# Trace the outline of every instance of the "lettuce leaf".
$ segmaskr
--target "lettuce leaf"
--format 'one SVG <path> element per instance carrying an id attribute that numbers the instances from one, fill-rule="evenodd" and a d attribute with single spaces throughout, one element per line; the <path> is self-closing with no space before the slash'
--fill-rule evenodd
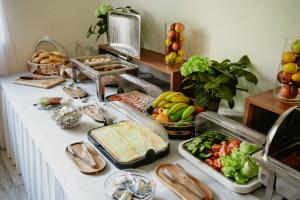
<path id="1" fill-rule="evenodd" d="M 241 169 L 240 171 L 242 175 L 247 176 L 245 177 L 253 178 L 257 176 L 258 174 L 258 170 L 259 170 L 258 166 L 254 160 L 250 158 L 245 162 L 245 163 Z"/>
<path id="2" fill-rule="evenodd" d="M 245 154 L 250 154 L 257 150 L 257 145 L 252 143 L 244 142 L 243 141 L 240 145 L 240 151 Z"/>

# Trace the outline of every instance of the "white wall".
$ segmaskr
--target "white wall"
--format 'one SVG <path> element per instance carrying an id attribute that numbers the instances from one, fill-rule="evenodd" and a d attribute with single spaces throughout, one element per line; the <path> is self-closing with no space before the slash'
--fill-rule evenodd
<path id="1" fill-rule="evenodd" d="M 78 41 L 96 46 L 95 38 L 87 40 L 85 36 L 89 26 L 97 21 L 94 15 L 94 12 L 100 3 L 100 0 L 50 0 L 52 1 L 44 0 L 3 0 L 4 4 L 5 14 L 6 14 L 14 48 L 16 53 L 17 64 L 19 65 L 20 70 L 26 69 L 26 61 L 31 57 L 35 41 L 44 36 L 49 36 L 63 46 L 69 55 L 73 57 L 75 42 Z"/>
<path id="2" fill-rule="evenodd" d="M 284 37 L 289 36 L 300 35 L 300 1 L 298 0 L 184 0 L 111 0 L 103 0 L 115 6 L 123 6 L 130 5 L 142 14 L 142 43 L 145 48 L 163 52 L 164 28 L 164 23 L 171 21 L 182 21 L 187 23 L 190 30 L 189 38 L 190 42 L 189 49 L 189 54 L 198 54 L 205 55 L 216 60 L 221 60 L 227 58 L 236 60 L 245 54 L 249 56 L 252 61 L 255 65 L 255 72 L 259 78 L 259 83 L 257 87 L 250 86 L 251 93 L 272 88 L 278 67 L 278 59 L 281 53 Z M 242 98 L 239 104 L 235 109 L 242 110 L 243 102 Z"/>
<path id="3" fill-rule="evenodd" d="M 300 35 L 300 27 L 299 23 L 300 15 L 300 0 L 184 0 L 103 0 L 112 4 L 116 7 L 130 5 L 137 9 L 142 15 L 142 46 L 157 51 L 163 52 L 164 28 L 164 23 L 170 21 L 182 21 L 187 23 L 190 30 L 189 38 L 190 42 L 189 49 L 189 54 L 201 54 L 217 60 L 228 58 L 235 60 L 245 54 L 249 56 L 256 67 L 255 71 L 259 78 L 259 86 L 250 88 L 254 92 L 272 88 L 278 66 L 277 62 L 280 54 L 284 36 Z M 34 42 L 42 36 L 48 35 L 61 43 L 71 56 L 73 55 L 74 43 L 78 41 L 96 46 L 94 39 L 86 40 L 85 33 L 90 24 L 95 22 L 94 10 L 100 4 L 100 0 L 4 0 L 4 5 L 8 19 L 18 63 L 20 67 L 25 65 L 32 52 Z M 243 99 L 240 99 L 236 110 L 242 110 Z"/>

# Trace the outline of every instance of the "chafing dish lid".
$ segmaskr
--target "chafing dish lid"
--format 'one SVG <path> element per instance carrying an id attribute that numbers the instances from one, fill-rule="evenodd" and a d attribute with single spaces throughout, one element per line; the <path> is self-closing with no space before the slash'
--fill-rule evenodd
<path id="1" fill-rule="evenodd" d="M 108 17 L 108 47 L 123 54 L 131 57 L 140 58 L 140 35 L 141 19 L 139 14 L 133 13 L 128 9 L 127 10 L 117 11 L 113 11 L 109 12 Z"/>
<path id="2" fill-rule="evenodd" d="M 266 137 L 262 134 L 243 125 L 235 121 L 218 114 L 214 112 L 208 111 L 201 113 L 197 115 L 194 121 L 195 125 L 196 131 L 201 133 L 206 131 L 210 129 L 214 129 L 227 132 L 228 133 L 235 137 L 254 143 L 261 147 L 265 142 Z"/>
<path id="3" fill-rule="evenodd" d="M 264 150 L 262 156 L 265 161 L 271 161 L 277 164 L 282 166 L 282 164 L 286 165 L 295 169 L 299 172 L 299 159 L 295 166 L 295 163 L 300 154 L 299 150 L 300 142 L 300 106 L 294 106 L 287 110 L 279 117 L 270 130 L 268 134 Z M 292 164 L 290 163 L 288 157 L 293 155 L 293 160 L 296 160 Z"/>

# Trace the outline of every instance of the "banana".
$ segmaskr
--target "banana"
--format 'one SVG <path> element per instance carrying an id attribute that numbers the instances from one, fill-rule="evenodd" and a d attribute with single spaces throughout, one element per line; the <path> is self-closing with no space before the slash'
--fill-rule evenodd
<path id="1" fill-rule="evenodd" d="M 171 115 L 178 111 L 179 109 L 188 107 L 188 104 L 184 103 L 178 103 L 174 105 L 169 109 L 169 110 L 168 114 Z"/>
<path id="2" fill-rule="evenodd" d="M 160 102 L 157 107 L 161 108 L 165 107 L 163 106 L 168 103 L 168 102 L 164 100 Z"/>
<path id="3" fill-rule="evenodd" d="M 179 122 L 191 122 L 193 120 L 193 116 L 191 115 L 189 116 L 185 119 L 180 120 Z"/>
<path id="4" fill-rule="evenodd" d="M 166 92 L 165 92 L 159 95 L 152 103 L 153 108 L 157 107 L 161 101 L 162 101 L 169 95 L 176 92 L 172 91 L 168 91 Z"/>
<path id="5" fill-rule="evenodd" d="M 171 101 L 171 99 L 175 96 L 180 95 L 183 93 L 175 92 L 169 95 L 164 99 L 167 101 Z"/>
<path id="6" fill-rule="evenodd" d="M 181 118 L 182 115 L 186 108 L 182 108 L 176 112 L 172 115 L 171 114 L 170 119 L 174 122 Z"/>
<path id="7" fill-rule="evenodd" d="M 163 114 L 167 116 L 168 116 L 168 113 L 169 109 L 163 109 Z"/>
<path id="8" fill-rule="evenodd" d="M 190 100 L 188 97 L 180 95 L 176 95 L 178 96 L 175 96 L 171 98 L 171 102 L 176 103 L 188 103 Z"/>
<path id="9" fill-rule="evenodd" d="M 170 108 L 177 103 L 166 103 L 168 104 L 164 104 L 164 108 Z"/>
<path id="10" fill-rule="evenodd" d="M 195 106 L 190 106 L 186 109 L 185 110 L 182 115 L 181 119 L 185 120 L 186 119 L 194 113 L 196 109 Z"/>

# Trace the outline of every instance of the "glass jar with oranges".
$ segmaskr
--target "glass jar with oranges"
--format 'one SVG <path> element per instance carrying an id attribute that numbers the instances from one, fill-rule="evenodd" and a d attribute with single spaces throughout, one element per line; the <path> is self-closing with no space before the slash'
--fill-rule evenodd
<path id="1" fill-rule="evenodd" d="M 281 58 L 281 63 L 280 63 L 276 81 L 274 89 L 274 96 L 280 100 L 290 102 L 300 102 L 300 95 L 299 91 L 300 85 L 300 37 L 295 37 L 291 38 L 285 38 L 283 52 Z"/>

